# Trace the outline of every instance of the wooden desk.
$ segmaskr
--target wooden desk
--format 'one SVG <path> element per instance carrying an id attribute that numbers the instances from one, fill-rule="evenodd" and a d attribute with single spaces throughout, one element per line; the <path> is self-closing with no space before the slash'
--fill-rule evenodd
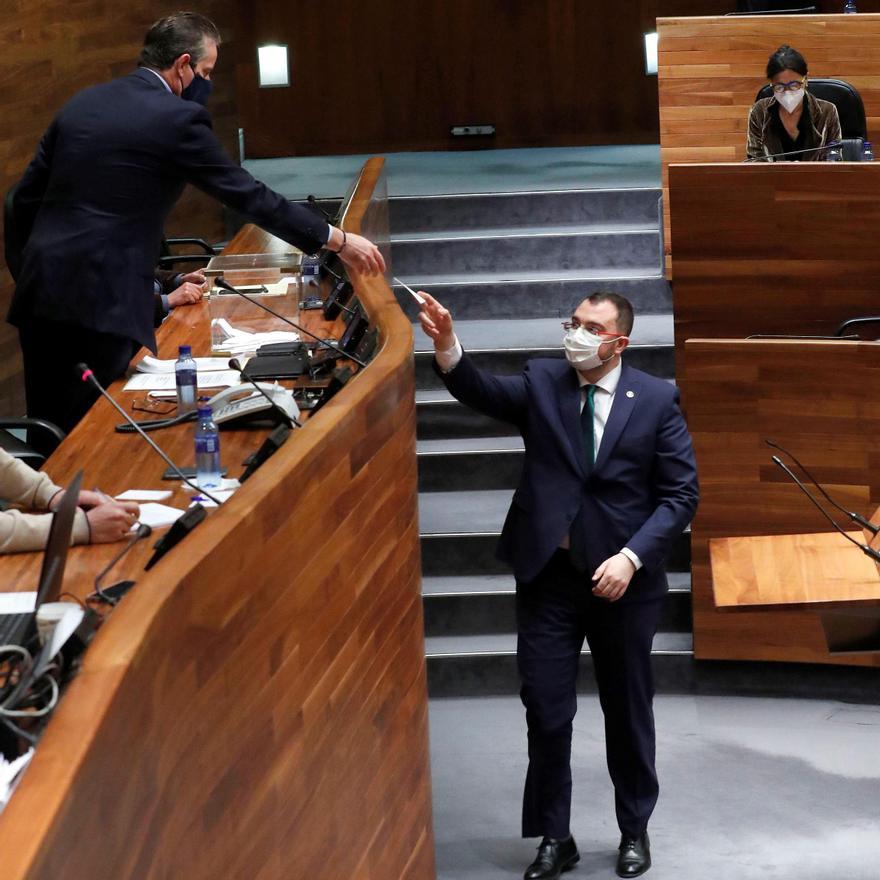
<path id="1" fill-rule="evenodd" d="M 670 167 L 670 201 L 673 219 L 674 309 L 677 377 L 684 380 L 690 369 L 684 346 L 686 338 L 741 338 L 753 334 L 832 334 L 844 319 L 880 312 L 880 251 L 875 244 L 880 236 L 880 163 L 765 163 L 760 164 L 680 165 Z"/>
<path id="2" fill-rule="evenodd" d="M 146 575 L 141 572 L 146 546 L 128 556 L 113 574 L 136 576 L 138 583 L 96 637 L 41 740 L 35 760 L 0 820 L 0 872 L 4 878 L 202 878 L 287 880 L 294 877 L 429 878 L 434 876 L 427 742 L 427 712 L 417 515 L 414 388 L 411 329 L 384 280 L 353 277 L 354 288 L 382 338 L 376 358 L 219 509 Z M 46 465 L 56 480 L 63 481 L 79 466 L 108 492 L 158 485 L 164 465 L 135 437 L 111 432 L 118 415 L 100 401 Z M 370 160 L 361 177 L 345 227 L 355 231 L 387 210 L 371 201 L 383 189 L 382 160 Z M 178 309 L 160 335 L 160 357 L 172 357 L 181 338 L 208 345 L 204 309 Z M 81 595 L 114 548 L 88 547 L 71 552 L 68 585 Z M 260 444 L 266 432 L 223 432 L 222 455 L 234 475 L 237 461 Z M 0 575 L 6 583 L 32 581 L 40 559 L 29 554 L 0 560 Z M 158 435 L 171 456 L 185 462 L 191 445 L 191 426 Z"/>
<path id="3" fill-rule="evenodd" d="M 675 163 L 711 163 L 738 162 L 745 159 L 748 112 L 760 87 L 765 84 L 764 72 L 769 55 L 781 44 L 791 44 L 806 57 L 811 77 L 844 79 L 858 90 L 864 102 L 869 136 L 876 140 L 880 131 L 880 81 L 875 74 L 871 60 L 880 30 L 880 14 L 832 15 L 661 18 L 657 20 L 661 158 L 666 216 L 666 246 L 676 255 L 675 217 L 670 217 L 669 166 Z M 725 201 L 715 205 L 716 216 L 736 215 L 736 209 L 724 210 Z M 673 271 L 678 279 L 679 266 L 673 261 Z"/>
<path id="4" fill-rule="evenodd" d="M 880 378 L 880 342 L 815 342 L 694 339 L 686 343 L 688 370 L 682 389 L 700 477 L 701 502 L 692 526 L 692 595 L 695 656 L 699 659 L 771 660 L 867 664 L 880 662 L 864 657 L 837 658 L 829 655 L 820 616 L 812 610 L 723 612 L 714 607 L 709 547 L 710 541 L 760 535 L 800 535 L 831 531 L 831 527 L 771 460 L 772 451 L 762 441 L 771 438 L 795 454 L 841 505 L 869 517 L 880 503 L 880 412 L 873 397 Z M 835 534 L 828 546 L 839 546 L 842 559 L 853 553 L 853 562 L 865 576 L 870 561 Z"/>

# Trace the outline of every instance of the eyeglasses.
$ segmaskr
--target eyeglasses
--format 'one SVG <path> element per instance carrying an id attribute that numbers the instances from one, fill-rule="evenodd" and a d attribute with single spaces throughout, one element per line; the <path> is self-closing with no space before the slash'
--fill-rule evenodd
<path id="1" fill-rule="evenodd" d="M 786 91 L 797 92 L 801 90 L 804 87 L 806 80 L 793 81 L 786 83 L 777 83 L 772 85 L 772 89 L 775 94 L 781 94 Z"/>
<path id="2" fill-rule="evenodd" d="M 603 331 L 595 327 L 587 325 L 587 326 L 582 325 L 578 322 L 572 321 L 562 321 L 562 326 L 567 332 L 576 329 L 583 328 L 590 332 L 600 336 L 615 336 L 614 333 Z"/>

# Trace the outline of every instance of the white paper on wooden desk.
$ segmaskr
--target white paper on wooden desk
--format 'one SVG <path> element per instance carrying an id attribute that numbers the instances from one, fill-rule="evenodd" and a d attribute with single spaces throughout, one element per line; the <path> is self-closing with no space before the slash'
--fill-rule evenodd
<path id="1" fill-rule="evenodd" d="M 159 359 L 146 354 L 136 366 L 137 372 L 150 373 L 174 373 L 176 361 Z M 221 357 L 196 357 L 195 360 L 197 372 L 222 371 L 228 369 L 228 359 Z"/>
<path id="2" fill-rule="evenodd" d="M 4 592 L 0 593 L 0 614 L 20 614 L 33 612 L 35 608 L 37 595 L 36 591 L 25 591 L 23 592 Z"/>
<path id="3" fill-rule="evenodd" d="M 175 373 L 171 373 L 137 373 L 130 378 L 124 387 L 123 391 L 144 391 L 155 390 L 176 391 L 176 382 Z M 197 372 L 197 384 L 199 388 L 221 388 L 240 384 L 240 374 L 232 370 Z"/>
<path id="4" fill-rule="evenodd" d="M 156 502 L 163 501 L 169 498 L 172 494 L 171 490 L 129 489 L 115 496 L 116 500 L 123 501 L 148 502 Z"/>
<path id="5" fill-rule="evenodd" d="M 138 523 L 148 525 L 154 528 L 159 528 L 170 525 L 176 521 L 185 511 L 159 503 L 151 502 L 140 505 L 139 519 Z M 132 526 L 132 531 L 136 531 L 137 523 Z"/>

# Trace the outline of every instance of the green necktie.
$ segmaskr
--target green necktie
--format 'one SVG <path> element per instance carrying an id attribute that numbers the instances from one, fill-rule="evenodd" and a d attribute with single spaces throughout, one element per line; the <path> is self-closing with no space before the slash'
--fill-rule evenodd
<path id="1" fill-rule="evenodd" d="M 593 471 L 595 453 L 594 446 L 594 397 L 596 389 L 596 385 L 588 385 L 586 389 L 586 399 L 580 414 L 580 419 L 585 451 L 585 468 L 588 475 Z M 581 572 L 585 572 L 587 567 L 587 559 L 586 538 L 583 514 L 583 508 L 581 508 L 572 523 L 570 534 L 570 556 L 573 566 Z"/>
<path id="2" fill-rule="evenodd" d="M 595 459 L 594 436 L 594 397 L 597 385 L 585 386 L 586 390 L 586 399 L 582 409 L 580 418 L 585 450 L 585 460 L 587 473 L 591 472 L 593 468 Z"/>

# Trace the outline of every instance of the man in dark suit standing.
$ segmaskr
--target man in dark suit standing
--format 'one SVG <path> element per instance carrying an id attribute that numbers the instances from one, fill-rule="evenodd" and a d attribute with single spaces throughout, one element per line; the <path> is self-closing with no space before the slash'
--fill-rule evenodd
<path id="1" fill-rule="evenodd" d="M 576 676 L 584 637 L 590 647 L 605 723 L 606 749 L 621 836 L 616 872 L 625 878 L 643 874 L 651 865 L 647 825 L 657 799 L 651 650 L 667 586 L 662 560 L 695 512 L 699 492 L 690 438 L 672 385 L 621 363 L 633 323 L 632 305 L 622 296 L 598 292 L 581 303 L 566 324 L 565 359 L 532 359 L 518 376 L 496 376 L 477 369 L 457 341 L 450 312 L 424 292 L 421 325 L 435 343 L 435 367 L 453 396 L 477 410 L 516 425 L 526 441 L 522 475 L 502 531 L 498 555 L 512 565 L 517 582 L 518 664 L 527 719 L 529 764 L 524 793 L 522 836 L 541 836 L 537 858 L 525 873 L 526 880 L 554 880 L 580 859 L 570 828 L 572 723 L 576 710 Z"/>
<path id="2" fill-rule="evenodd" d="M 210 76 L 217 59 L 220 36 L 213 22 L 195 13 L 178 13 L 158 21 L 147 33 L 138 68 L 128 76 L 82 90 L 61 109 L 42 139 L 35 156 L 18 187 L 13 204 L 17 239 L 24 244 L 9 320 L 18 327 L 24 360 L 28 415 L 46 418 L 68 431 L 90 407 L 97 394 L 77 377 L 74 365 L 85 360 L 105 385 L 123 374 L 134 352 L 142 345 L 155 352 L 153 279 L 166 217 L 188 182 L 203 190 L 261 227 L 311 254 L 324 247 L 338 253 L 343 262 L 367 274 L 385 270 L 380 252 L 369 240 L 332 227 L 309 210 L 293 204 L 258 181 L 229 158 L 213 134 L 210 116 L 202 105 L 210 88 Z"/>

